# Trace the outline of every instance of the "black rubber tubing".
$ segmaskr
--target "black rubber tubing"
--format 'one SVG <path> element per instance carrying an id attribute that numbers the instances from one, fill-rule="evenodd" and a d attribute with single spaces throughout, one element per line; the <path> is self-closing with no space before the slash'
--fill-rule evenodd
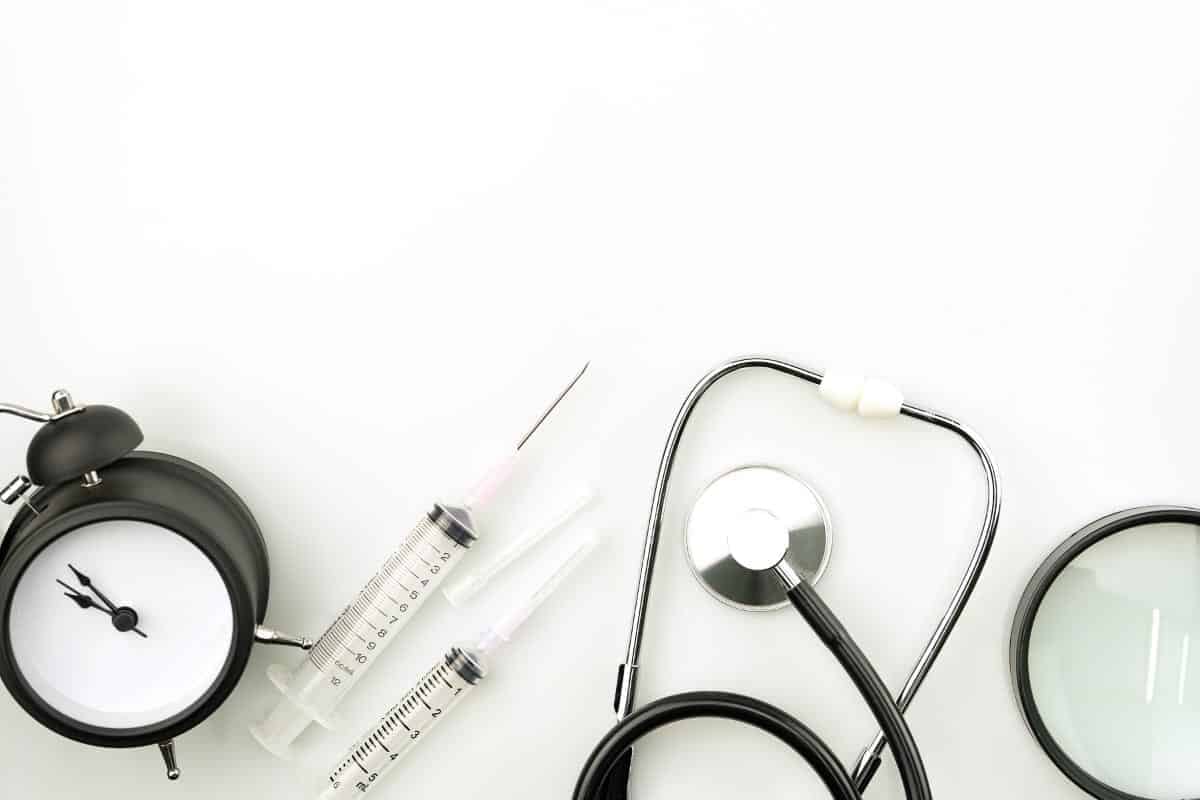
<path id="1" fill-rule="evenodd" d="M 626 756 L 634 742 L 656 729 L 682 720 L 701 717 L 735 720 L 758 728 L 778 738 L 807 760 L 833 796 L 839 800 L 861 800 L 861 796 L 841 763 L 824 742 L 806 726 L 785 712 L 762 701 L 742 695 L 724 692 L 689 692 L 666 697 L 644 706 L 610 730 L 594 749 L 578 779 L 573 796 L 576 800 L 599 800 L 606 797 L 619 797 L 625 794 L 628 760 Z M 619 762 L 624 764 L 611 782 L 606 779 Z"/>
<path id="2" fill-rule="evenodd" d="M 831 610 L 807 582 L 802 580 L 788 591 L 788 598 L 813 630 L 835 656 L 871 709 L 894 755 L 907 798 L 911 800 L 931 800 L 932 794 L 922 759 L 909 727 L 886 685 L 879 676 L 865 655 Z M 875 770 L 871 770 L 864 776 L 863 786 Z"/>
<path id="3" fill-rule="evenodd" d="M 693 692 L 670 696 L 646 705 L 617 724 L 603 738 L 586 761 L 575 788 L 573 800 L 626 800 L 632 744 L 647 734 L 667 724 L 686 719 L 705 717 L 725 718 L 753 725 L 777 737 L 807 760 L 836 800 L 859 800 L 875 769 L 868 770 L 859 787 L 854 785 L 840 761 L 815 733 L 781 709 L 756 699 L 725 692 Z M 872 711 L 894 753 L 907 800 L 931 800 L 932 796 L 924 766 L 912 734 L 888 689 L 855 642 L 830 609 L 805 581 L 787 591 L 789 600 L 841 664 Z"/>

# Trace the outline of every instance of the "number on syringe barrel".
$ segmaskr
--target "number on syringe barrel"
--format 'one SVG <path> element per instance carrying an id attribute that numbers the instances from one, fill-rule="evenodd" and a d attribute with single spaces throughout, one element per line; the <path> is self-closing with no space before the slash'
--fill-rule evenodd
<path id="1" fill-rule="evenodd" d="M 328 670 L 330 686 L 341 688 L 371 661 L 376 653 L 381 652 L 390 635 L 404 625 L 467 550 L 428 520 L 423 520 L 362 590 L 354 603 L 347 607 L 316 644 L 309 656 L 317 668 Z"/>
<path id="2" fill-rule="evenodd" d="M 461 676 L 451 665 L 457 649 L 439 661 L 400 701 L 388 711 L 372 731 L 352 747 L 329 778 L 333 793 L 344 787 L 359 794 L 366 793 L 387 770 L 430 732 L 433 728 L 473 685 Z M 327 794 L 322 797 L 342 800 L 342 794 Z"/>

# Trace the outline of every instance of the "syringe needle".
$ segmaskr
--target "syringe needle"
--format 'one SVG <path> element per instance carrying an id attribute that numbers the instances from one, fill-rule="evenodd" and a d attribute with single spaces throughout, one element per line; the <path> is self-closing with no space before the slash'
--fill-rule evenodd
<path id="1" fill-rule="evenodd" d="M 528 441 L 581 378 L 590 364 L 589 360 L 579 371 L 542 414 L 534 425 L 521 439 L 515 449 L 509 452 L 503 460 L 494 465 L 466 496 L 463 504 L 468 508 L 477 508 L 491 499 L 498 490 L 509 478 L 513 472 L 519 459 L 521 449 Z"/>
<path id="2" fill-rule="evenodd" d="M 590 365 L 590 359 L 572 379 L 567 386 L 563 389 L 530 429 L 519 442 L 516 448 L 519 451 L 528 441 L 581 378 Z"/>

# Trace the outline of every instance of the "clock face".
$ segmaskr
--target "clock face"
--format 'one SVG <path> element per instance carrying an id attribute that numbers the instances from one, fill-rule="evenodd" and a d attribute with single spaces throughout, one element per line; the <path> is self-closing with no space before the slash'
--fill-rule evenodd
<path id="1" fill-rule="evenodd" d="M 142 521 L 112 520 L 84 525 L 57 538 L 33 557 L 16 584 L 6 621 L 12 658 L 24 681 L 43 703 L 71 720 L 106 729 L 134 729 L 161 723 L 188 709 L 207 694 L 222 675 L 233 651 L 234 613 L 229 590 L 213 562 L 191 542 L 168 528 Z"/>

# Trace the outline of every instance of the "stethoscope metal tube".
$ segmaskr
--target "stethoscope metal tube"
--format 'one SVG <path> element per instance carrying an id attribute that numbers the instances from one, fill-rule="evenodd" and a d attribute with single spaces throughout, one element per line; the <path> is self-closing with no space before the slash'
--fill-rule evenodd
<path id="1" fill-rule="evenodd" d="M 629 716 L 634 707 L 637 675 L 651 584 L 657 553 L 667 486 L 683 431 L 699 400 L 715 383 L 731 373 L 748 368 L 767 368 L 819 385 L 824 377 L 821 373 L 781 359 L 759 356 L 749 356 L 728 361 L 714 368 L 695 385 L 677 413 L 661 457 L 647 525 L 625 661 L 620 667 L 614 706 L 619 721 Z M 906 710 L 952 631 L 978 581 L 991 547 L 998 523 L 1001 500 L 998 475 L 986 447 L 971 430 L 952 418 L 905 402 L 900 409 L 901 414 L 951 431 L 967 442 L 979 459 L 985 478 L 985 515 L 972 557 L 947 609 L 909 675 L 896 700 L 901 713 Z M 854 783 L 862 790 L 877 770 L 886 738 L 881 730 L 860 757 L 853 772 Z"/>

